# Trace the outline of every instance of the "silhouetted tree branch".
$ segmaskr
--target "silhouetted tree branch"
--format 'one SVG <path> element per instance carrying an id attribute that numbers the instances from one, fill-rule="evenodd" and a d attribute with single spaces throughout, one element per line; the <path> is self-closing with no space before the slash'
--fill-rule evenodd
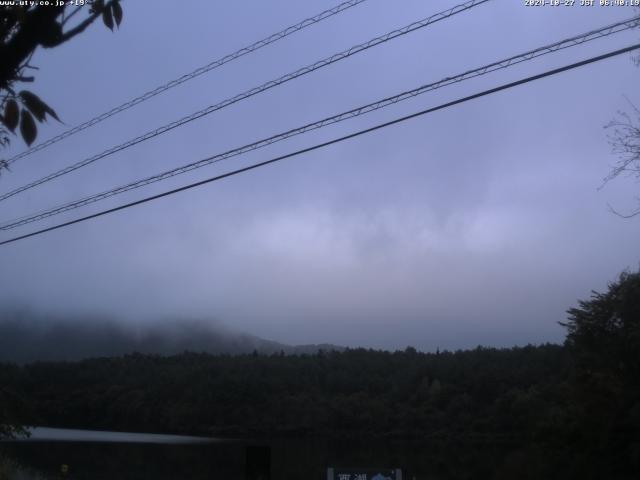
<path id="1" fill-rule="evenodd" d="M 633 176 L 640 180 L 640 110 L 630 100 L 631 114 L 623 111 L 618 112 L 618 117 L 609 123 L 606 128 L 611 130 L 612 133 L 608 135 L 609 142 L 612 148 L 612 152 L 618 155 L 619 160 L 604 181 L 606 183 L 615 178 L 624 174 Z M 627 214 L 622 214 L 609 205 L 610 210 L 617 215 L 624 218 L 630 218 L 640 214 L 640 198 L 639 205 L 635 210 Z"/>
<path id="2" fill-rule="evenodd" d="M 0 87 L 0 146 L 6 146 L 9 142 L 8 132 L 15 133 L 16 128 L 20 126 L 20 133 L 25 142 L 30 145 L 37 136 L 36 120 L 41 123 L 48 115 L 58 120 L 56 112 L 32 92 L 25 90 L 17 91 L 16 84 L 34 81 L 34 76 L 23 73 L 28 69 L 37 69 L 29 63 L 37 47 L 52 48 L 62 45 L 86 30 L 98 17 L 102 17 L 103 23 L 111 30 L 120 25 L 123 16 L 120 0 L 95 0 L 79 7 L 48 5 L 16 5 L 0 7 Z M 75 16 L 79 21 L 71 27 L 69 21 Z M 75 15 L 86 11 L 84 18 Z M 68 15 L 66 11 L 73 9 Z M 0 162 L 0 171 L 3 166 Z"/>
<path id="3" fill-rule="evenodd" d="M 604 127 L 612 132 L 608 136 L 609 143 L 612 148 L 612 152 L 618 155 L 619 160 L 608 175 L 604 180 L 600 188 L 615 178 L 623 174 L 634 176 L 640 181 L 640 110 L 627 98 L 631 108 L 631 113 L 624 111 L 619 111 L 617 117 Z M 638 204 L 637 208 L 627 213 L 622 213 L 610 205 L 608 205 L 610 212 L 622 218 L 630 218 L 640 215 L 640 197 L 636 197 Z M 640 67 L 640 54 L 631 58 L 636 66 Z M 635 10 L 636 15 L 640 15 L 640 7 L 636 7 Z"/>

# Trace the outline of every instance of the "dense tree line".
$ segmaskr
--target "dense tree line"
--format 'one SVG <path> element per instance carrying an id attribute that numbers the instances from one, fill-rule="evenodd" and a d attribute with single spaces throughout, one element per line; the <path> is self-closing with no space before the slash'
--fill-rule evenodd
<path id="1" fill-rule="evenodd" d="M 355 432 L 382 435 L 415 435 L 486 434 L 523 435 L 533 423 L 540 427 L 555 422 L 553 407 L 561 407 L 566 399 L 557 393 L 569 377 L 566 350 L 559 346 L 547 345 L 503 350 L 479 348 L 469 351 L 423 354 L 411 349 L 393 353 L 360 349 L 298 356 L 270 355 L 217 356 L 191 353 L 168 357 L 136 354 L 113 358 L 91 359 L 76 363 L 35 363 L 21 367 L 5 365 L 1 374 L 33 402 L 38 422 L 58 426 L 107 429 L 226 435 L 287 433 L 346 434 Z"/>

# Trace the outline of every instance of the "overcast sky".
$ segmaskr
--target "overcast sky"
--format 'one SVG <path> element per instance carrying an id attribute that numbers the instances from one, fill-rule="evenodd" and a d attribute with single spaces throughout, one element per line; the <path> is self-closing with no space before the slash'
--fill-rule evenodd
<path id="1" fill-rule="evenodd" d="M 625 212 L 633 208 L 640 184 L 622 178 L 597 191 L 615 160 L 602 127 L 628 105 L 623 95 L 640 104 L 637 87 L 640 69 L 625 55 L 454 107 L 274 165 L 55 232 L 0 247 L 0 303 L 7 308 L 25 306 L 40 312 L 109 314 L 134 322 L 182 316 L 216 319 L 233 328 L 286 343 L 333 343 L 356 346 L 399 348 L 409 345 L 428 350 L 562 341 L 564 312 L 593 289 L 601 290 L 623 270 L 638 268 L 640 219 L 623 220 L 608 212 L 608 203 Z M 521 0 L 496 0 L 239 103 L 0 204 L 2 221 L 87 195 L 457 73 L 632 16 L 632 7 L 526 7 Z M 66 126 L 52 122 L 40 128 L 41 141 L 167 81 L 332 6 L 339 1 L 284 0 L 229 2 L 125 2 L 123 27 L 113 34 L 100 23 L 59 49 L 39 51 L 32 62 L 40 67 L 32 89 L 56 109 Z M 0 191 L 7 191 L 142 133 L 368 39 L 457 4 L 456 0 L 369 0 L 363 4 L 225 66 L 14 164 L 13 173 L 0 177 Z M 638 42 L 640 30 L 593 42 L 418 97 L 402 104 L 163 182 L 36 225 L 43 227 L 258 161 L 510 81 Z M 2 239 L 37 228 L 34 224 L 3 234 Z M 6 157 L 25 148 L 16 138 Z"/>

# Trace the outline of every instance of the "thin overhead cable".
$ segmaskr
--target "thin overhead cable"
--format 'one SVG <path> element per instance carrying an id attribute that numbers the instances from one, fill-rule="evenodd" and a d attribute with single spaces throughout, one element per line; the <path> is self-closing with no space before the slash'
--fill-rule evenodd
<path id="1" fill-rule="evenodd" d="M 9 230 L 106 199 L 119 194 L 138 188 L 255 150 L 298 135 L 375 111 L 427 92 L 515 65 L 551 53 L 636 27 L 640 24 L 640 15 L 631 19 L 623 21 L 578 35 L 532 50 L 453 76 L 356 108 L 249 144 L 191 163 L 96 194 L 6 222 L 0 225 L 0 230 Z"/>
<path id="2" fill-rule="evenodd" d="M 294 79 L 384 43 L 460 13 L 492 0 L 471 0 L 434 15 L 360 44 L 307 66 L 251 89 L 163 126 L 88 158 L 6 193 L 0 195 L 1 201 L 95 162 L 103 158 L 145 141 L 231 105 Z"/>
<path id="3" fill-rule="evenodd" d="M 640 48 L 640 43 L 634 45 L 551 70 L 516 81 L 505 84 L 468 96 L 405 116 L 322 143 L 229 172 L 155 195 L 79 218 L 0 242 L 0 246 L 28 238 L 82 222 L 139 205 L 229 177 L 281 161 L 285 159 L 294 157 L 372 132 L 427 114 L 508 89 L 596 62 L 636 50 Z"/>
<path id="4" fill-rule="evenodd" d="M 278 41 L 290 35 L 338 14 L 368 0 L 349 0 L 271 35 L 252 44 L 222 57 L 196 69 L 191 72 L 155 88 L 85 122 L 63 132 L 27 150 L 8 159 L 7 163 L 9 164 L 43 149 L 118 114 L 173 88 L 221 66 Z"/>

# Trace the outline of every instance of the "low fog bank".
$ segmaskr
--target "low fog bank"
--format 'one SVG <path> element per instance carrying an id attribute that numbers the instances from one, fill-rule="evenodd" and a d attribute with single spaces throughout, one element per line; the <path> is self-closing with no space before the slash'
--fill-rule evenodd
<path id="1" fill-rule="evenodd" d="M 71 361 L 85 358 L 126 355 L 135 352 L 150 354 L 172 355 L 186 351 L 233 355 L 257 352 L 264 354 L 283 352 L 287 354 L 316 353 L 319 349 L 330 350 L 343 350 L 336 345 L 302 345 L 294 346 L 263 339 L 246 333 L 234 331 L 214 321 L 174 319 L 134 326 L 109 317 L 35 315 L 30 312 L 15 311 L 0 313 L 0 362 L 28 363 L 35 361 Z"/>

